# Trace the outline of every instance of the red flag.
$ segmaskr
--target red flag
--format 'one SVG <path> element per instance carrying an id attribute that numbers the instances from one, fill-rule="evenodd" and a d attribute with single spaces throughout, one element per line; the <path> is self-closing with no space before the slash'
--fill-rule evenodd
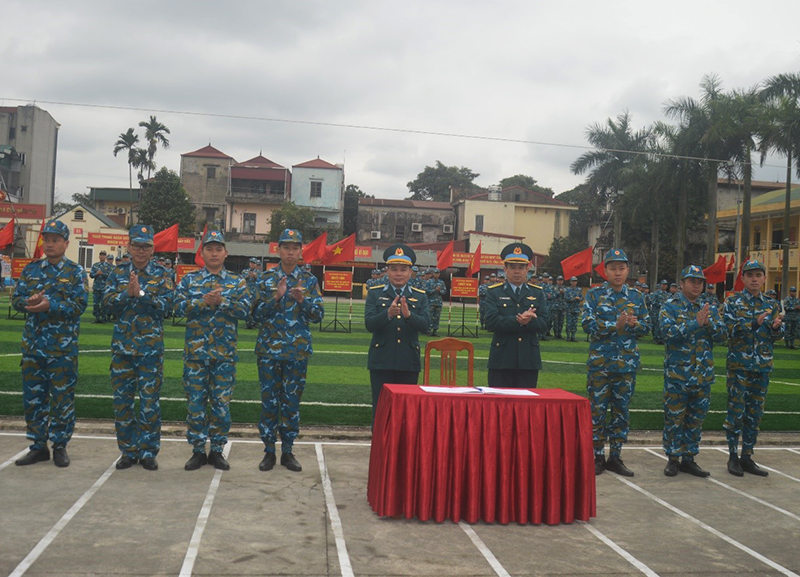
<path id="1" fill-rule="evenodd" d="M 0 230 L 0 250 L 6 247 L 14 242 L 15 222 L 15 217 L 12 216 L 11 221 Z"/>
<path id="2" fill-rule="evenodd" d="M 588 248 L 572 255 L 562 260 L 561 264 L 565 279 L 583 274 L 591 273 L 592 269 L 592 263 L 593 247 L 588 247 Z"/>
<path id="3" fill-rule="evenodd" d="M 42 221 L 34 253 L 33 254 L 33 260 L 40 259 L 43 257 L 43 243 L 44 241 L 42 233 L 45 225 L 45 220 L 43 217 Z"/>
<path id="4" fill-rule="evenodd" d="M 726 271 L 730 271 L 733 270 L 734 265 L 735 261 L 735 255 L 731 255 L 730 260 L 727 265 Z"/>
<path id="5" fill-rule="evenodd" d="M 452 239 L 445 248 L 438 254 L 437 259 L 437 267 L 441 272 L 448 268 L 452 267 L 453 263 L 454 242 Z"/>
<path id="6" fill-rule="evenodd" d="M 325 231 L 317 238 L 303 247 L 302 252 L 302 258 L 305 263 L 317 260 L 322 260 L 325 256 L 327 241 L 327 231 Z"/>
<path id="7" fill-rule="evenodd" d="M 208 226 L 207 227 L 207 223 L 204 227 L 202 234 L 200 238 L 200 244 L 197 249 L 194 260 L 197 265 L 201 267 L 205 267 L 205 262 L 202 256 L 202 242 L 206 235 Z"/>
<path id="8" fill-rule="evenodd" d="M 605 266 L 604 262 L 600 262 L 595 268 L 594 266 L 594 271 L 605 280 L 607 281 L 608 279 L 605 270 Z"/>
<path id="9" fill-rule="evenodd" d="M 168 252 L 173 253 L 177 252 L 178 242 L 178 229 L 179 225 L 176 224 L 154 235 L 154 252 Z"/>
<path id="10" fill-rule="evenodd" d="M 704 273 L 706 277 L 706 281 L 711 284 L 724 283 L 726 279 L 727 258 L 721 255 L 720 255 L 714 264 L 704 269 Z"/>
<path id="11" fill-rule="evenodd" d="M 742 275 L 742 268 L 745 262 L 749 261 L 749 254 L 747 258 L 743 258 L 740 264 L 737 276 L 734 283 L 733 290 L 736 292 L 740 292 L 744 290 L 744 285 Z"/>
<path id="12" fill-rule="evenodd" d="M 353 261 L 355 258 L 355 249 L 356 237 L 354 233 L 344 239 L 326 248 L 325 253 L 322 260 L 324 265 L 329 265 L 341 262 Z"/>
<path id="13" fill-rule="evenodd" d="M 475 273 L 479 273 L 481 268 L 482 246 L 482 241 L 480 241 L 478 246 L 472 258 L 466 274 L 467 277 L 472 277 Z"/>

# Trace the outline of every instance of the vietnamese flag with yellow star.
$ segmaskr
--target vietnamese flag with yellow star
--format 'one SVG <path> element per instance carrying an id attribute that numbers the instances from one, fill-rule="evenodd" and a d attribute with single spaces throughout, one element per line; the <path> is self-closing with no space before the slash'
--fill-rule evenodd
<path id="1" fill-rule="evenodd" d="M 322 259 L 322 265 L 328 265 L 355 260 L 355 255 L 356 235 L 354 233 L 344 239 L 330 246 L 326 247 L 325 253 Z"/>

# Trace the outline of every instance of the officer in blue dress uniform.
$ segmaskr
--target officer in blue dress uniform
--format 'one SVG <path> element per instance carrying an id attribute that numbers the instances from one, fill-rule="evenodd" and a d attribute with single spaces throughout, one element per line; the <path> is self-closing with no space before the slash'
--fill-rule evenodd
<path id="1" fill-rule="evenodd" d="M 163 381 L 163 319 L 172 306 L 174 286 L 165 268 L 152 261 L 153 247 L 153 229 L 150 225 L 137 224 L 130 229 L 128 249 L 133 258 L 115 268 L 109 278 L 104 295 L 104 304 L 116 317 L 112 340 L 111 381 L 117 440 L 122 455 L 116 465 L 117 469 L 127 469 L 139 462 L 147 470 L 158 470 L 156 457 L 160 449 L 161 423 L 160 394 Z M 137 393 L 139 398 L 138 416 L 134 411 Z"/>
<path id="2" fill-rule="evenodd" d="M 78 340 L 81 315 L 87 307 L 88 286 L 84 268 L 63 256 L 69 244 L 69 227 L 58 220 L 52 220 L 44 227 L 42 235 L 45 258 L 28 264 L 23 270 L 12 298 L 12 306 L 16 310 L 27 314 L 22 341 L 22 359 L 21 364 L 23 403 L 26 425 L 26 438 L 31 441 L 28 453 L 16 461 L 16 465 L 23 466 L 49 460 L 48 440 L 52 443 L 54 464 L 59 467 L 67 467 L 70 463 L 66 448 L 72 436 L 75 421 L 74 396 L 78 373 Z"/>
<path id="3" fill-rule="evenodd" d="M 430 320 L 428 300 L 424 290 L 409 286 L 411 267 L 416 261 L 416 253 L 405 244 L 395 244 L 385 249 L 383 257 L 388 267 L 388 283 L 376 285 L 370 288 L 365 305 L 365 327 L 372 335 L 368 356 L 372 396 L 373 419 L 383 384 L 417 384 L 421 368 L 419 334 L 427 332 Z"/>
<path id="4" fill-rule="evenodd" d="M 262 471 L 270 471 L 276 463 L 276 443 L 279 434 L 281 439 L 281 465 L 292 471 L 301 471 L 302 467 L 293 453 L 293 444 L 299 432 L 300 404 L 306 380 L 308 361 L 312 352 L 311 323 L 320 322 L 324 315 L 323 301 L 316 277 L 307 270 L 298 266 L 302 253 L 302 237 L 299 231 L 287 228 L 279 237 L 278 246 L 280 265 L 263 273 L 257 283 L 253 307 L 255 321 L 260 328 L 255 350 L 258 365 L 262 404 L 259 431 L 265 447 L 265 454 L 258 467 Z"/>
<path id="5" fill-rule="evenodd" d="M 546 332 L 549 324 L 549 310 L 544 292 L 539 285 L 527 283 L 527 271 L 534 251 L 527 245 L 522 243 L 511 243 L 501 251 L 505 269 L 505 281 L 490 286 L 487 291 L 485 320 L 487 330 L 494 332 L 489 353 L 488 368 L 488 384 L 492 387 L 535 388 L 538 382 L 538 373 L 542 367 L 539 341 Z"/>

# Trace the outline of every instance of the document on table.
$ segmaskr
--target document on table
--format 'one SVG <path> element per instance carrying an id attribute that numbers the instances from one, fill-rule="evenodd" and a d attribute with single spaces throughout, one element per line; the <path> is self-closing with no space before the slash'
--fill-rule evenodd
<path id="1" fill-rule="evenodd" d="M 431 393 L 458 394 L 493 394 L 517 396 L 538 396 L 538 394 L 532 391 L 524 389 L 513 389 L 485 387 L 457 387 L 435 386 L 419 386 L 423 391 Z"/>
<path id="2" fill-rule="evenodd" d="M 433 393 L 460 394 L 482 394 L 482 391 L 476 387 L 457 387 L 435 386 L 419 386 L 423 391 Z"/>

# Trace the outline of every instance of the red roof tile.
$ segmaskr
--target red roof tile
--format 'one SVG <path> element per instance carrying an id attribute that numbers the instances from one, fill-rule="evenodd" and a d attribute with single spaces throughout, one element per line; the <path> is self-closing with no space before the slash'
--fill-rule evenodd
<path id="1" fill-rule="evenodd" d="M 359 206 L 370 206 L 394 208 L 411 208 L 422 209 L 445 210 L 453 211 L 453 206 L 445 202 L 412 200 L 392 199 L 359 198 Z"/>
<path id="2" fill-rule="evenodd" d="M 237 167 L 258 168 L 273 168 L 284 169 L 284 167 L 266 158 L 261 155 L 259 155 L 251 159 L 240 163 L 233 165 Z"/>
<path id="3" fill-rule="evenodd" d="M 318 158 L 297 165 L 293 165 L 293 168 L 311 168 L 332 169 L 336 169 L 341 170 L 341 168 L 333 164 L 327 162 Z"/>
<path id="4" fill-rule="evenodd" d="M 0 113 L 17 113 L 18 111 L 18 107 L 0 107 Z"/>
<path id="5" fill-rule="evenodd" d="M 233 158 L 226 154 L 215 148 L 209 144 L 209 145 L 195 151 L 188 153 L 183 154 L 180 156 L 191 157 L 214 158 L 222 158 L 234 160 Z"/>

